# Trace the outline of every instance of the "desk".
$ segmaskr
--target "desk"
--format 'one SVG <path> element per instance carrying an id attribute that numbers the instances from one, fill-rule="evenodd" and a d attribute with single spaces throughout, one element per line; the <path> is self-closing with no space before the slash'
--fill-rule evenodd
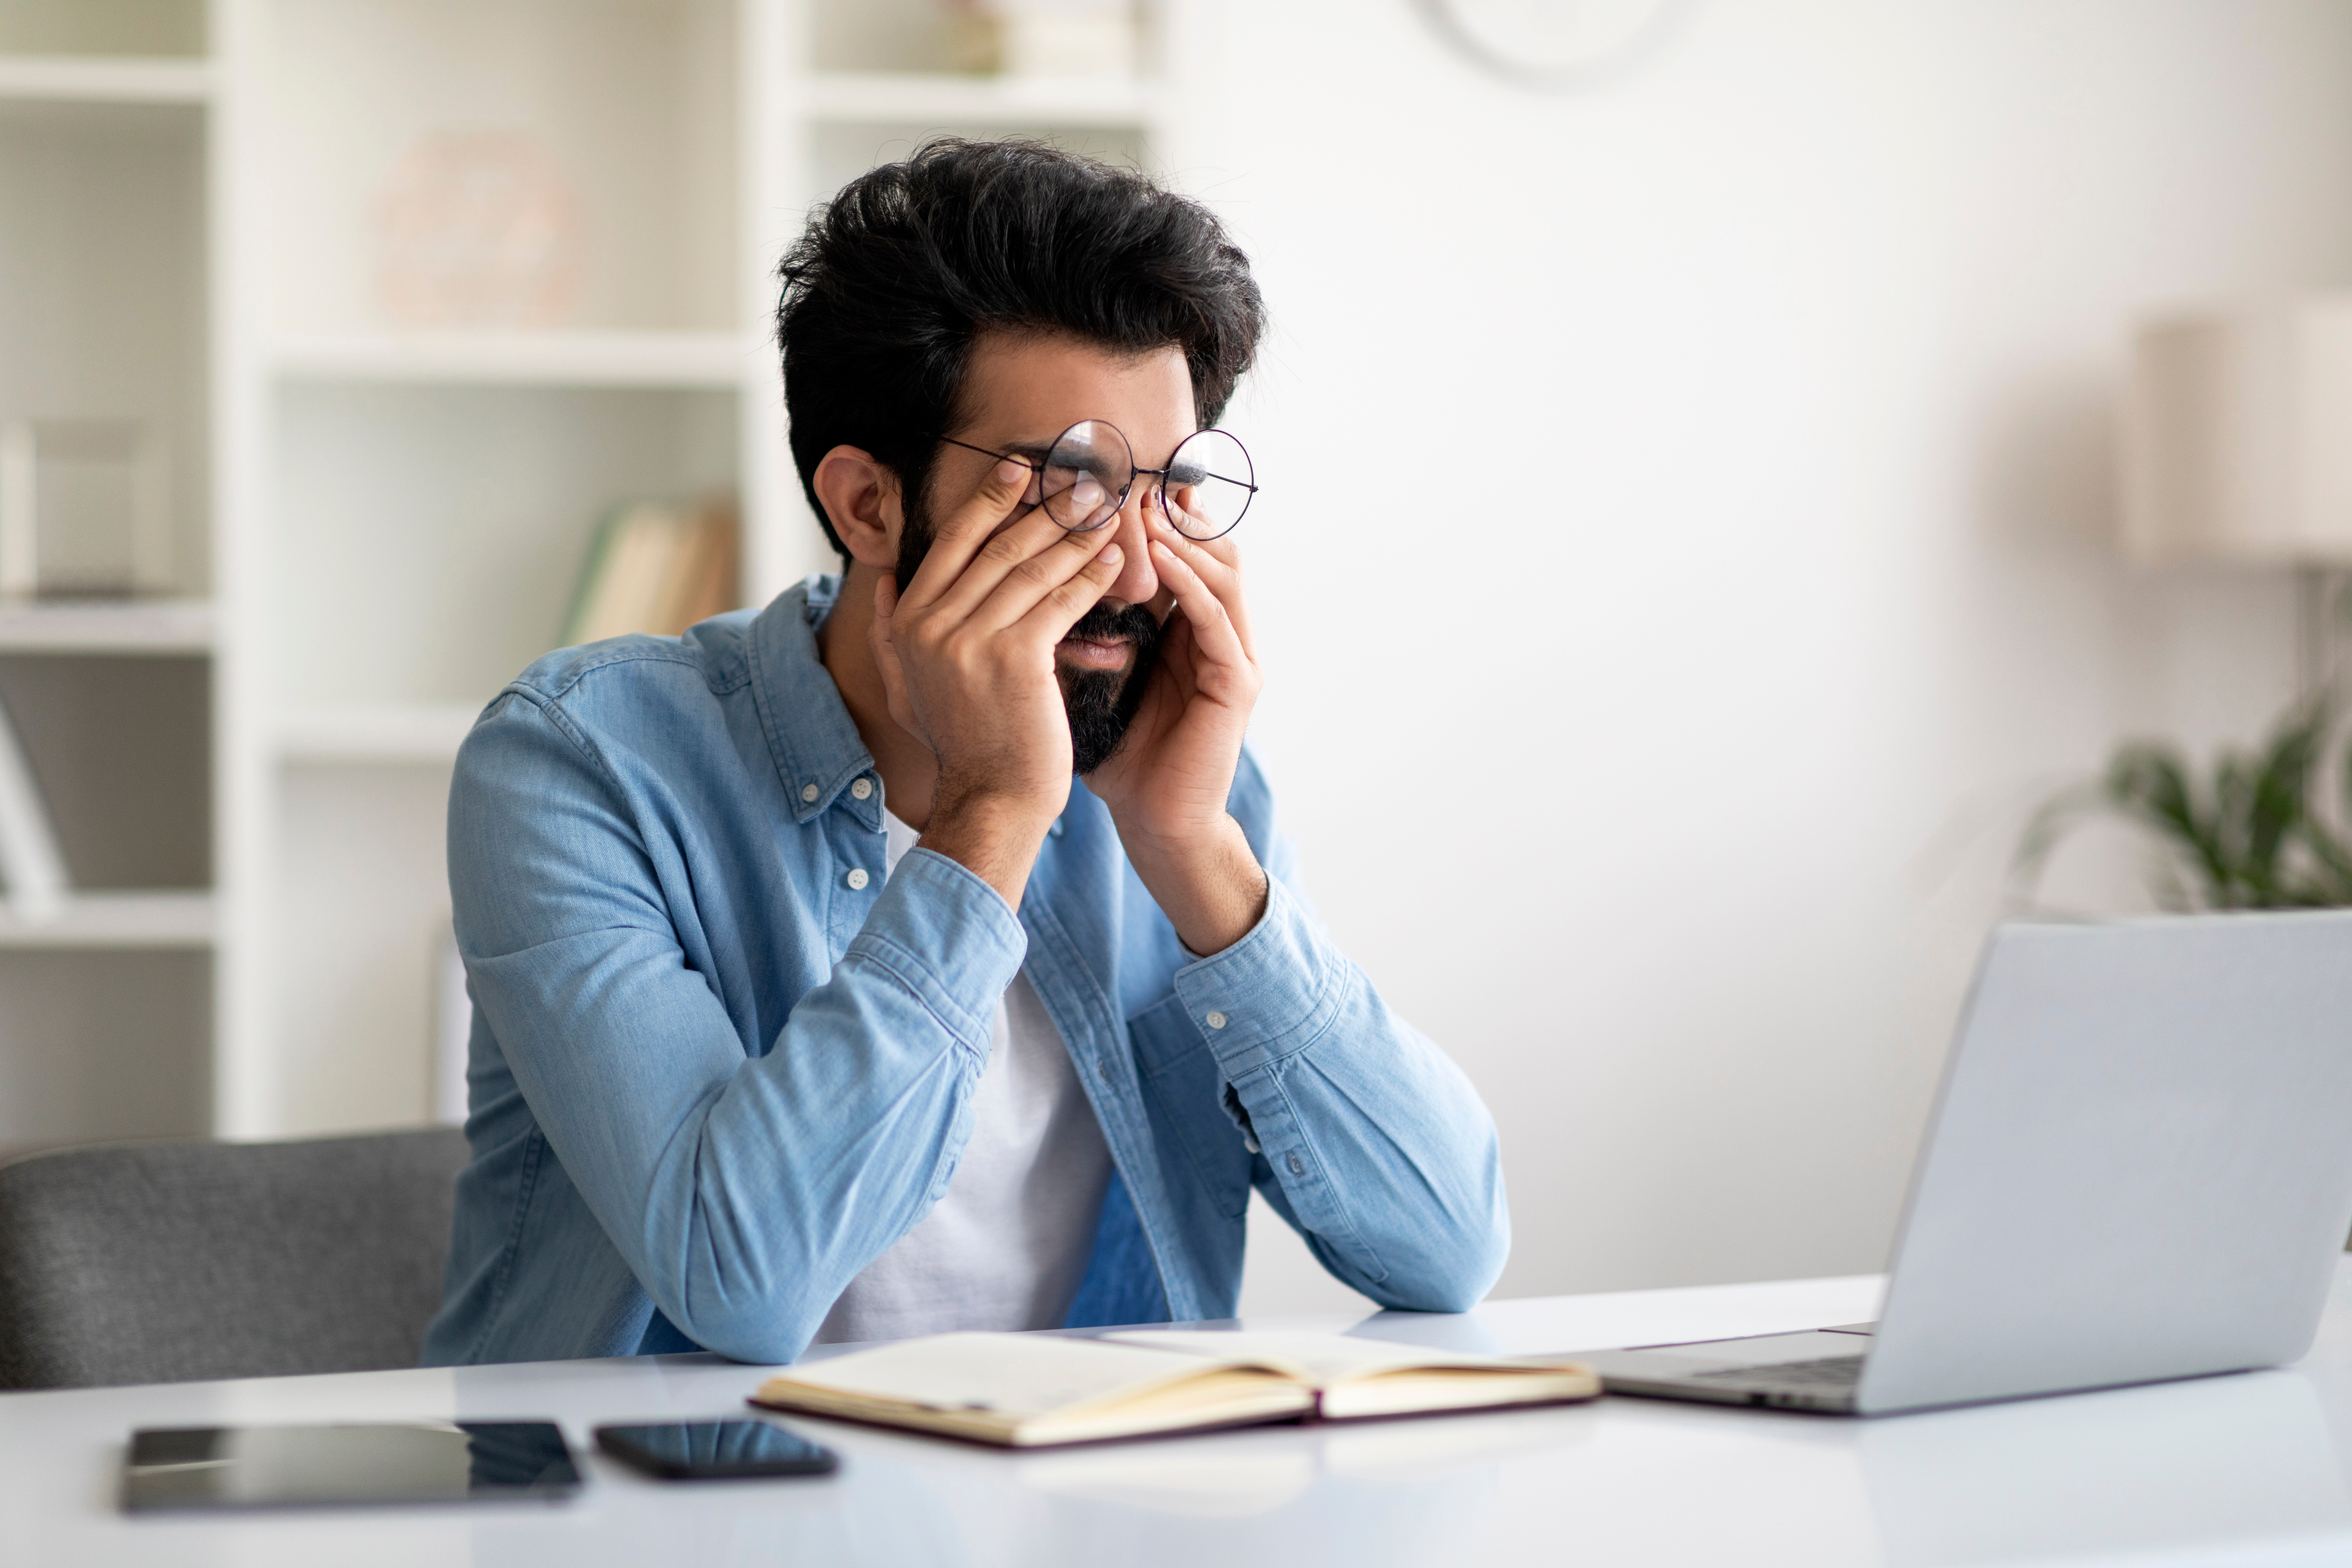
<path id="1" fill-rule="evenodd" d="M 666 1487 L 587 1453 L 588 1487 L 570 1504 L 128 1520 L 113 1508 L 120 1447 L 133 1426 L 553 1416 L 584 1451 L 593 1424 L 625 1418 L 738 1415 L 760 1372 L 698 1355 L 0 1395 L 0 1561 L 12 1564 L 784 1564 L 985 1568 L 1480 1564 L 1951 1564 L 2042 1561 L 2285 1565 L 2352 1563 L 2352 1272 L 2343 1272 L 2315 1353 L 2296 1369 L 1871 1422 L 1625 1399 L 1545 1410 L 1346 1426 L 1266 1429 L 1024 1456 L 811 1419 L 793 1422 L 842 1451 L 843 1470 L 829 1479 Z M 1861 1278 L 1491 1303 L 1461 1317 L 1385 1315 L 1354 1324 L 1359 1332 L 1416 1342 L 1523 1352 L 1812 1327 L 1874 1317 L 1881 1281 Z M 1299 1318 L 1280 1326 L 1339 1329 L 1349 1320 Z"/>

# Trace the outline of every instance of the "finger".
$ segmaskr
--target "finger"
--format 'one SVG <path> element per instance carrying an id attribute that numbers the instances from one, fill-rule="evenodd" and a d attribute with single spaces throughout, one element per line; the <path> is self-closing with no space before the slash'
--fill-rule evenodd
<path id="1" fill-rule="evenodd" d="M 1001 630 L 1021 622 L 1044 601 L 1108 559 L 1113 563 L 1111 580 L 1116 579 L 1116 563 L 1124 556 L 1114 529 L 1106 528 L 1066 535 L 1065 540 L 1013 563 L 965 618 L 964 625 L 990 631 Z M 1098 591 L 1079 614 L 1101 597 Z"/>
<path id="2" fill-rule="evenodd" d="M 1181 612 L 1171 615 L 1163 629 L 1157 657 L 1157 671 L 1176 686 L 1181 698 L 1189 699 L 1198 688 L 1193 657 L 1196 646 L 1192 623 Z"/>
<path id="3" fill-rule="evenodd" d="M 1224 605 L 1188 559 L 1160 537 L 1151 541 L 1152 561 L 1161 582 L 1173 593 L 1178 609 L 1189 624 L 1196 647 L 1212 662 L 1246 668 L 1253 659 Z"/>
<path id="4" fill-rule="evenodd" d="M 893 721 L 910 733 L 916 733 L 911 704 L 893 635 L 893 622 L 899 598 L 896 584 L 886 574 L 877 579 L 874 616 L 868 627 L 869 649 L 885 685 L 887 708 Z"/>
<path id="5" fill-rule="evenodd" d="M 939 525 L 928 552 L 913 581 L 905 586 L 904 602 L 910 607 L 925 607 L 947 592 L 1000 527 L 1015 515 L 1024 504 L 1034 470 L 1027 465 L 1007 458 L 990 468 L 971 494 L 955 507 Z"/>
<path id="6" fill-rule="evenodd" d="M 1115 529 L 1098 529 L 1076 533 L 1063 528 L 1041 509 L 987 538 L 954 584 L 942 592 L 933 604 L 934 613 L 955 623 L 982 621 L 994 627 L 1017 620 L 1045 593 L 1064 581 L 1117 537 Z M 1009 590 L 1009 611 L 982 609 Z"/>
<path id="7" fill-rule="evenodd" d="M 1255 659 L 1255 647 L 1243 588 L 1238 550 L 1227 538 L 1207 542 L 1188 539 L 1162 519 L 1152 535 L 1154 543 L 1174 554 L 1220 600 L 1248 657 Z M 1156 550 L 1153 558 L 1155 564 L 1160 557 Z"/>
<path id="8" fill-rule="evenodd" d="M 1101 599 L 1119 573 L 1124 552 L 1115 542 L 1106 543 L 1068 578 L 1042 594 L 1016 625 L 1023 635 L 1040 637 L 1048 648 L 1061 642 L 1075 624 Z"/>

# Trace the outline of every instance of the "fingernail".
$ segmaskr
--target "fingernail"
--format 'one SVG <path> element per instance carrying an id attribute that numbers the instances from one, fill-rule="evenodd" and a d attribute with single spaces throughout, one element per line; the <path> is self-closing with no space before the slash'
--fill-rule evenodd
<path id="1" fill-rule="evenodd" d="M 1000 483 L 1012 484 L 1020 482 L 1028 471 L 1024 466 L 1007 458 L 997 467 L 995 477 Z"/>
<path id="2" fill-rule="evenodd" d="M 1105 546 L 1098 558 L 1106 564 L 1117 564 L 1122 560 L 1122 552 L 1119 546 L 1115 543 Z"/>

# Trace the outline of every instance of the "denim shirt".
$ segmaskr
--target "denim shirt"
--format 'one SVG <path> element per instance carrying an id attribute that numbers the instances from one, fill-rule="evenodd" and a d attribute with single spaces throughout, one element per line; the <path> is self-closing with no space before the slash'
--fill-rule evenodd
<path id="1" fill-rule="evenodd" d="M 1017 972 L 1026 973 L 1072 1057 L 1116 1163 L 1070 1325 L 1221 1318 L 1234 1312 L 1253 1187 L 1295 1226 L 1333 1275 L 1388 1308 L 1458 1311 L 1479 1300 L 1503 1266 L 1509 1230 L 1492 1119 L 1458 1068 L 1387 1007 L 1311 913 L 1256 762 L 1244 753 L 1229 806 L 1270 877 L 1268 910 L 1244 939 L 1208 959 L 1192 958 L 1126 860 L 1107 808 L 1078 784 L 1035 862 L 1019 911 L 958 862 L 918 847 L 887 880 L 881 783 L 815 645 L 839 579 L 817 576 L 767 606 L 715 618 L 672 640 L 634 636 L 548 655 L 490 703 L 460 749 L 451 792 L 448 851 L 457 931 L 475 1006 L 469 1071 L 471 1162 L 460 1176 L 444 1302 L 423 1349 L 427 1365 L 709 1349 L 742 1361 L 782 1363 L 799 1356 L 849 1280 L 919 1220 L 948 1186 L 971 1127 L 996 1004 Z"/>

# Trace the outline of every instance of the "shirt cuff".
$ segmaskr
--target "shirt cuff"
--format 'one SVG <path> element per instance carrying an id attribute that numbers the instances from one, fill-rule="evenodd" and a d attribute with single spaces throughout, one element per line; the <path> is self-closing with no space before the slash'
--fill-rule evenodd
<path id="1" fill-rule="evenodd" d="M 1307 1047 L 1329 1023 L 1345 995 L 1348 967 L 1280 880 L 1269 877 L 1267 909 L 1253 930 L 1232 946 L 1179 970 L 1173 981 L 1178 997 L 1230 1080 Z"/>
<path id="2" fill-rule="evenodd" d="M 995 1008 L 1025 958 L 1027 936 L 1017 917 L 995 889 L 959 863 L 937 852 L 919 847 L 908 852 L 899 862 L 845 957 L 860 956 L 889 971 L 960 1039 L 984 1056 L 990 1047 Z"/>

